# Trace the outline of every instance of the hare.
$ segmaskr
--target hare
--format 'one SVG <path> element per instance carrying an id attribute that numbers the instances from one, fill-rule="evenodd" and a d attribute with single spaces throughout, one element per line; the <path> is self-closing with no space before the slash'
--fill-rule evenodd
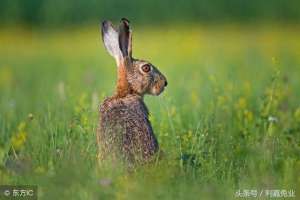
<path id="1" fill-rule="evenodd" d="M 158 151 L 159 147 L 158 142 L 155 136 L 150 122 L 148 116 L 149 115 L 147 107 L 144 102 L 143 98 L 145 94 L 158 95 L 162 93 L 167 85 L 166 77 L 155 67 L 148 61 L 132 58 L 132 32 L 129 26 L 129 21 L 123 17 L 117 31 L 109 20 L 102 23 L 102 39 L 105 47 L 108 52 L 116 61 L 118 74 L 116 91 L 114 95 L 106 98 L 100 107 L 100 118 L 97 133 L 97 141 L 99 148 L 99 156 L 102 161 L 107 158 L 112 159 L 118 159 L 130 164 L 145 163 L 150 161 L 154 154 Z"/>

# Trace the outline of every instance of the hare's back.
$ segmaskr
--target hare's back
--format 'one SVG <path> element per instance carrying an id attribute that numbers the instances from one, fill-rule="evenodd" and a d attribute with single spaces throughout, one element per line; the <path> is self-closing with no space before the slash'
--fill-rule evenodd
<path id="1" fill-rule="evenodd" d="M 114 123 L 118 123 L 118 125 L 122 125 L 122 124 L 126 125 L 128 123 L 134 123 L 132 122 L 141 118 L 144 119 L 148 119 L 148 111 L 144 103 L 138 98 L 131 97 L 118 98 L 114 98 L 110 97 L 106 99 L 105 99 L 103 103 L 101 104 L 100 109 L 100 113 L 101 121 L 104 123 L 110 123 L 108 124 Z M 139 124 L 142 125 L 144 124 Z"/>
<path id="2" fill-rule="evenodd" d="M 142 155 L 143 159 L 146 159 L 155 153 L 158 149 L 158 144 L 153 132 L 151 125 L 148 118 L 148 112 L 147 108 L 144 103 L 140 98 L 134 96 L 131 96 L 120 99 L 106 99 L 101 106 L 100 113 L 101 117 L 100 122 L 101 129 L 101 133 L 107 144 L 107 142 L 114 146 L 120 146 L 122 152 L 127 154 L 127 157 L 138 152 Z"/>

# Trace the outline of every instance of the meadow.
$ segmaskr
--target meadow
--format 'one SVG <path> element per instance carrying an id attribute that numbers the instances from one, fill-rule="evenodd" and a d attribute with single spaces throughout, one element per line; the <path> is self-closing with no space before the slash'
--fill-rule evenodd
<path id="1" fill-rule="evenodd" d="M 150 61 L 166 75 L 169 85 L 160 97 L 146 96 L 145 100 L 151 114 L 150 118 L 161 148 L 165 153 L 164 158 L 148 166 L 140 167 L 129 173 L 123 169 L 100 166 L 96 158 L 97 149 L 95 135 L 98 122 L 98 107 L 103 99 L 114 92 L 116 76 L 116 67 L 113 59 L 105 52 L 97 25 L 62 29 L 50 31 L 11 27 L 0 30 L 0 185 L 9 184 L 39 185 L 39 199 L 234 199 L 242 199 L 236 196 L 237 190 L 294 190 L 297 196 L 290 199 L 299 199 L 300 184 L 300 27 L 289 25 L 264 24 L 250 26 L 233 24 L 221 25 L 178 24 L 174 26 L 133 26 L 133 55 Z M 259 199 L 270 199 L 265 194 Z"/>

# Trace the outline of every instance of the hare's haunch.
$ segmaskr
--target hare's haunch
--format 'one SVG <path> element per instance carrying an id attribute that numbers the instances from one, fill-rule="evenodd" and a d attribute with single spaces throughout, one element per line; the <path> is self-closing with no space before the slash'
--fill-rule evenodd
<path id="1" fill-rule="evenodd" d="M 132 34 L 128 20 L 123 18 L 120 23 L 118 30 L 114 28 L 111 22 L 107 21 L 103 22 L 101 27 L 102 31 L 102 37 L 104 45 L 109 54 L 115 58 L 118 69 L 118 74 L 116 92 L 112 97 L 106 98 L 100 107 L 100 118 L 99 127 L 97 133 L 97 140 L 99 147 L 99 155 L 102 160 L 107 158 L 112 159 L 120 159 L 131 164 L 142 163 L 149 161 L 158 150 L 159 146 L 148 117 L 148 110 L 143 100 L 144 94 L 158 95 L 162 93 L 167 84 L 165 76 L 159 72 L 159 70 L 150 63 L 144 60 L 136 59 L 132 57 Z"/>

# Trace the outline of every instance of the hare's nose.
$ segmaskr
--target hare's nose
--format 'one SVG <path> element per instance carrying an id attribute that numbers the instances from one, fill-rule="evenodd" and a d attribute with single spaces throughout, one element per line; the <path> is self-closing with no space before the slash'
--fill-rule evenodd
<path id="1" fill-rule="evenodd" d="M 169 84 L 167 83 L 169 82 L 165 81 L 165 87 Z"/>

